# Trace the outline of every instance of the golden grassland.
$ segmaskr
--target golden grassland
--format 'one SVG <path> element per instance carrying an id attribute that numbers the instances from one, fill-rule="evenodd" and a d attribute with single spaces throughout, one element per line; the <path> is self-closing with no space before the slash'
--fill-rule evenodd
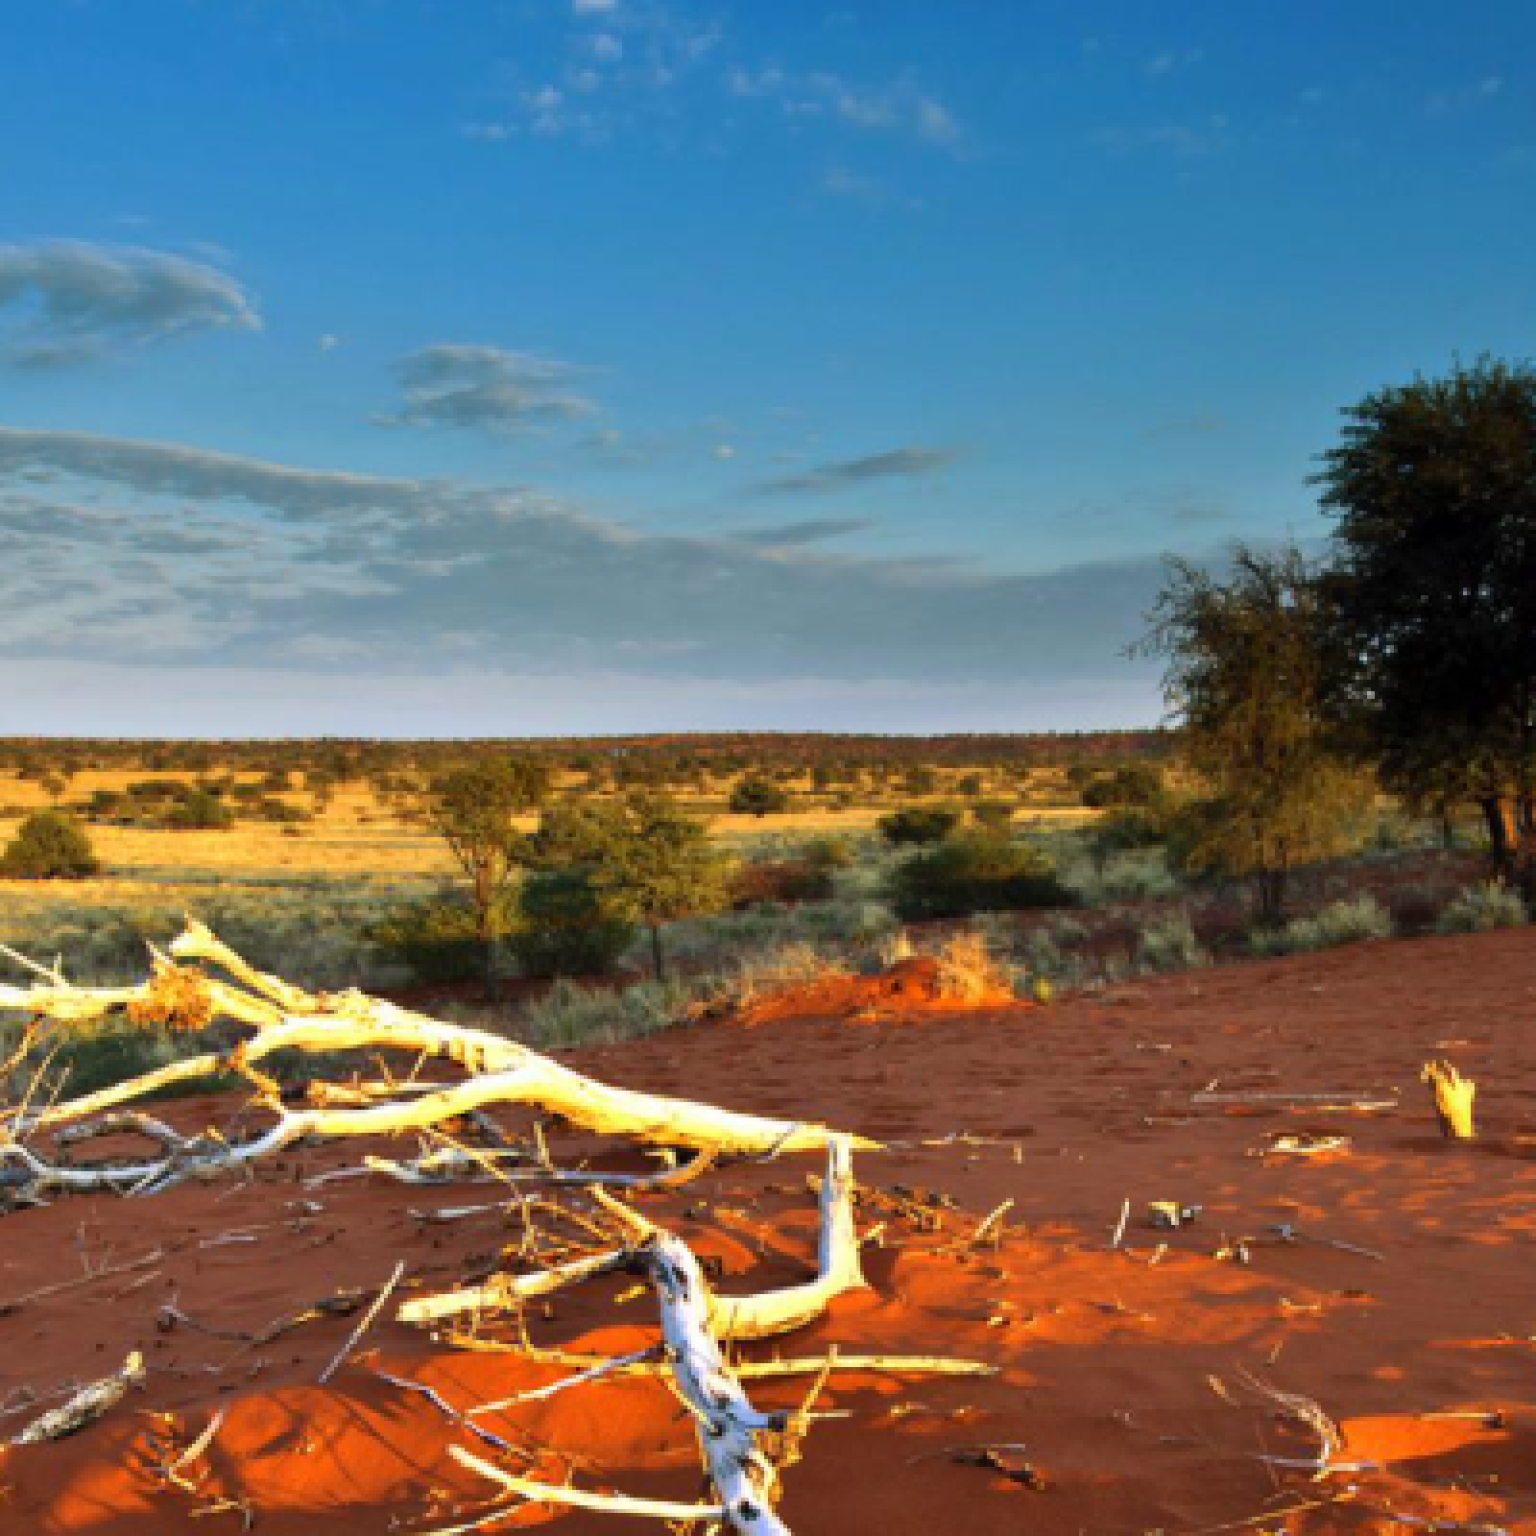
<path id="1" fill-rule="evenodd" d="M 99 879 L 73 882 L 54 891 L 60 900 L 85 901 L 185 883 L 302 883 L 313 881 L 346 886 L 413 888 L 453 878 L 456 866 L 441 839 L 374 794 L 367 784 L 346 784 L 319 805 L 301 791 L 286 796 L 314 813 L 314 820 L 291 825 L 242 820 L 226 831 L 178 831 L 91 824 L 89 835 L 107 873 Z M 849 806 L 808 805 L 765 818 L 723 810 L 726 791 L 706 797 L 683 796 L 684 803 L 708 817 L 712 832 L 727 844 L 747 843 L 768 835 L 787 837 L 869 833 L 896 801 L 873 800 Z M 9 777 L 0 780 L 0 843 L 10 838 L 23 815 L 55 803 L 39 784 Z M 71 780 L 63 800 L 66 805 L 82 801 L 97 789 L 120 790 L 147 777 L 174 778 L 186 775 L 150 775 L 137 771 L 84 771 Z M 1020 822 L 1066 828 L 1095 818 L 1079 806 L 1037 803 L 1022 807 Z M 527 817 L 522 827 L 532 831 L 537 818 Z"/>

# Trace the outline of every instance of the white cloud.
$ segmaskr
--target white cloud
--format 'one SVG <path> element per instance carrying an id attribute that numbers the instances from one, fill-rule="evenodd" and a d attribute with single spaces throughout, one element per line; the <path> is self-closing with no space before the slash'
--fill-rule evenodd
<path id="1" fill-rule="evenodd" d="M 28 367 L 55 367 L 97 360 L 122 351 L 199 332 L 222 329 L 257 330 L 262 325 L 252 297 L 237 281 L 215 267 L 164 252 L 60 240 L 36 244 L 0 246 L 0 310 L 17 315 L 8 356 L 13 364 Z"/>
<path id="2" fill-rule="evenodd" d="M 538 424 L 592 415 L 597 407 L 574 387 L 583 371 L 567 363 L 484 345 L 442 344 L 420 350 L 401 360 L 397 367 L 404 399 L 398 412 L 378 418 L 383 425 L 474 430 L 505 436 L 523 432 Z"/>
<path id="3" fill-rule="evenodd" d="M 897 559 L 827 552 L 820 541 L 858 530 L 862 517 L 810 521 L 740 538 L 677 535 L 618 525 L 536 492 L 297 468 L 189 447 L 67 433 L 0 429 L 0 470 L 43 470 L 56 478 L 0 504 L 0 648 L 13 657 L 57 656 L 99 662 L 159 657 L 224 668 L 302 657 L 310 668 L 354 656 L 380 672 L 486 668 L 529 675 L 625 673 L 637 678 L 698 678 L 729 686 L 787 678 L 900 679 L 905 686 L 1123 675 L 1119 649 L 1134 636 L 1162 578 L 1158 562 L 1144 558 L 1030 574 L 984 569 L 941 555 Z"/>

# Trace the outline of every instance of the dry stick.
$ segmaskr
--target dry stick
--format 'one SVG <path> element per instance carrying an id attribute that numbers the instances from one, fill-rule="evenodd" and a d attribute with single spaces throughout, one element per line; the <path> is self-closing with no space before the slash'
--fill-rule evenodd
<path id="1" fill-rule="evenodd" d="M 727 1512 L 720 1504 L 693 1504 L 593 1493 L 567 1486 L 547 1484 L 515 1476 L 459 1446 L 449 1446 L 449 1454 L 456 1462 L 496 1482 L 507 1490 L 535 1503 L 582 1508 L 607 1513 L 634 1515 L 670 1521 L 717 1520 L 724 1518 Z"/>
<path id="2" fill-rule="evenodd" d="M 494 1401 L 480 1404 L 468 1411 L 466 1416 L 472 1419 L 479 1415 L 503 1411 L 507 1408 L 527 1402 L 547 1399 L 568 1388 L 610 1375 L 623 1372 L 626 1367 L 654 1360 L 656 1352 L 653 1347 L 600 1361 L 574 1375 Z"/>
<path id="3" fill-rule="evenodd" d="M 91 1273 L 48 1285 L 0 1303 L 0 1316 L 5 1316 L 35 1301 L 81 1288 L 95 1281 L 147 1268 L 163 1259 L 165 1255 L 165 1249 L 157 1249 L 136 1259 L 115 1265 L 106 1266 Z"/>
<path id="4" fill-rule="evenodd" d="M 928 1374 L 958 1376 L 989 1376 L 998 1374 L 1001 1368 L 985 1362 L 941 1356 L 851 1355 L 840 1353 L 835 1356 L 814 1356 L 752 1361 L 733 1361 L 732 1370 L 741 1378 L 767 1378 L 819 1373 L 831 1362 L 835 1370 L 887 1374 Z M 607 1357 L 484 1338 L 448 1330 L 432 1336 L 451 1347 L 470 1352 L 515 1354 L 534 1364 L 584 1369 L 608 1364 Z M 651 1375 L 665 1373 L 667 1366 L 640 1361 L 613 1372 L 618 1375 Z"/>
<path id="5" fill-rule="evenodd" d="M 362 1317 L 344 1345 L 318 1377 L 319 1384 L 325 1384 L 350 1354 L 376 1317 L 399 1283 L 405 1272 L 405 1261 L 398 1262 L 393 1273 Z"/>
<path id="6" fill-rule="evenodd" d="M 1110 1246 L 1111 1250 L 1118 1250 L 1122 1244 L 1131 1209 L 1131 1203 L 1128 1196 L 1123 1203 L 1118 1221 L 1113 1233 Z"/>
<path id="7" fill-rule="evenodd" d="M 141 1383 L 147 1374 L 142 1355 L 134 1350 L 120 1370 L 82 1389 L 65 1403 L 34 1420 L 9 1441 L 12 1446 L 28 1446 L 63 1438 L 99 1418 L 123 1398 L 131 1386 Z"/>
<path id="8" fill-rule="evenodd" d="M 1016 1202 L 1010 1197 L 1001 1203 L 980 1223 L 971 1239 L 972 1246 L 980 1246 L 996 1230 L 1000 1242 L 1002 1219 Z"/>
<path id="9" fill-rule="evenodd" d="M 498 1449 L 515 1454 L 519 1452 L 519 1447 L 474 1423 L 469 1415 L 461 1412 L 448 1403 L 436 1389 L 427 1384 L 396 1376 L 376 1369 L 373 1374 L 399 1389 L 416 1393 L 426 1397 L 451 1421 Z"/>
<path id="10" fill-rule="evenodd" d="M 439 1294 L 414 1298 L 402 1304 L 395 1315 L 398 1321 L 411 1324 L 435 1322 L 441 1319 L 484 1310 L 510 1307 L 523 1300 L 550 1293 L 565 1286 L 609 1272 L 622 1266 L 629 1258 L 628 1249 L 616 1249 L 578 1259 L 527 1275 L 495 1274 L 479 1285 Z"/>
<path id="11" fill-rule="evenodd" d="M 199 1458 L 207 1451 L 223 1422 L 226 1409 L 220 1408 L 212 1417 L 205 1428 L 174 1461 L 166 1465 L 163 1470 L 168 1479 L 189 1493 L 197 1493 L 196 1485 L 181 1475 L 181 1469 Z"/>

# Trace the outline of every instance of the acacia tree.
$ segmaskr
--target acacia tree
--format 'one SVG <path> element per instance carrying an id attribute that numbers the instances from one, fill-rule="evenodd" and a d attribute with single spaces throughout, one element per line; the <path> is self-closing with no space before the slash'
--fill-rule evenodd
<path id="1" fill-rule="evenodd" d="M 1269 555 L 1239 546 L 1224 578 L 1180 559 L 1167 561 L 1168 576 L 1139 649 L 1167 657 L 1164 695 L 1184 729 L 1187 760 L 1212 793 L 1185 812 L 1183 831 L 1191 867 L 1255 879 L 1257 919 L 1267 926 L 1283 922 L 1288 875 L 1294 866 L 1326 856 L 1346 846 L 1369 801 L 1368 791 L 1339 755 L 1325 715 L 1324 614 L 1317 574 L 1295 549 Z"/>
<path id="2" fill-rule="evenodd" d="M 666 975 L 661 930 L 666 923 L 719 908 L 726 900 L 726 865 L 711 843 L 706 824 L 687 813 L 670 797 L 652 792 L 634 792 L 610 808 L 606 835 L 595 849 L 594 881 L 649 930 L 655 976 L 659 981 Z"/>
<path id="3" fill-rule="evenodd" d="M 1440 377 L 1382 390 L 1347 408 L 1340 443 L 1323 456 L 1322 504 L 1336 519 L 1333 565 L 1326 578 L 1343 705 L 1380 763 L 1383 780 L 1415 803 L 1443 813 L 1456 802 L 1475 802 L 1485 815 L 1496 872 L 1536 888 L 1536 368 L 1484 359 Z"/>
<path id="4" fill-rule="evenodd" d="M 548 766 L 536 759 L 480 758 L 442 773 L 431 781 L 417 808 L 422 821 L 443 838 L 469 882 L 477 939 L 482 947 L 487 1001 L 495 998 L 495 944 L 505 930 L 507 897 L 524 859 L 525 838 L 515 827 L 515 818 L 537 806 L 549 789 Z"/>

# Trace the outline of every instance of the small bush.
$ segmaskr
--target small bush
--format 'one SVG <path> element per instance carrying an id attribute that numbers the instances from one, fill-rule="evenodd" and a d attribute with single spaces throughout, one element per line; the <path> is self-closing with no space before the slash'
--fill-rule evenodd
<path id="1" fill-rule="evenodd" d="M 482 978 L 485 973 L 484 949 L 476 934 L 475 913 L 466 901 L 450 896 L 438 896 L 398 906 L 370 925 L 366 936 L 389 956 L 404 963 L 418 981 L 431 984 L 456 982 Z"/>
<path id="2" fill-rule="evenodd" d="M 58 1094 L 67 1099 L 91 1093 L 202 1052 L 205 1042 L 157 1028 L 113 1027 L 76 1028 L 67 1033 L 50 1032 L 38 1039 L 23 1059 L 16 1063 L 10 1082 L 0 1082 L 0 1096 L 15 1101 Z M 0 1030 L 0 1056 L 9 1058 L 19 1043 L 19 1031 L 5 1027 Z M 177 1086 L 180 1092 L 197 1092 L 218 1085 L 211 1078 Z"/>
<path id="3" fill-rule="evenodd" d="M 1001 836 L 982 832 L 951 837 L 930 851 L 911 855 L 891 873 L 889 891 L 896 913 L 905 921 L 965 917 L 978 912 L 1072 905 L 1073 898 L 1057 878 L 1051 863 L 1041 854 Z"/>
<path id="4" fill-rule="evenodd" d="M 760 778 L 746 778 L 736 785 L 729 798 L 728 807 L 733 813 L 754 815 L 760 817 L 784 812 L 789 806 L 789 795 L 782 787 Z"/>
<path id="5" fill-rule="evenodd" d="M 853 865 L 856 855 L 852 841 L 846 836 L 830 835 L 812 839 L 806 842 L 801 850 L 801 859 L 813 868 L 829 872 L 847 868 Z"/>
<path id="6" fill-rule="evenodd" d="M 1364 894 L 1356 897 L 1332 902 L 1313 915 L 1294 919 L 1280 929 L 1255 932 L 1250 938 L 1250 946 L 1255 954 L 1276 955 L 1316 950 L 1369 939 L 1390 937 L 1393 931 L 1392 917 L 1372 895 Z"/>
<path id="7" fill-rule="evenodd" d="M 1446 907 L 1437 924 L 1440 933 L 1472 933 L 1521 926 L 1529 919 L 1524 902 L 1515 890 L 1498 882 L 1487 883 L 1464 890 Z"/>
<path id="8" fill-rule="evenodd" d="M 174 830 L 224 830 L 234 825 L 234 815 L 211 790 L 199 788 L 171 806 L 164 819 L 164 827 Z"/>
<path id="9" fill-rule="evenodd" d="M 1011 976 L 994 958 L 984 934 L 976 932 L 954 935 L 937 952 L 939 993 L 942 997 L 965 1002 L 977 1002 L 992 992 L 1012 991 Z"/>
<path id="10" fill-rule="evenodd" d="M 545 998 L 527 1011 L 522 1021 L 530 1043 L 545 1049 L 618 1041 L 652 1033 L 678 1023 L 690 1010 L 694 994 L 686 984 L 676 981 L 646 981 L 618 990 L 583 987 L 569 980 L 558 980 Z"/>
<path id="11" fill-rule="evenodd" d="M 1180 914 L 1150 926 L 1140 933 L 1136 948 L 1136 962 L 1138 970 L 1156 972 L 1175 972 L 1205 967 L 1210 964 L 1210 956 L 1199 942 L 1186 915 Z"/>
<path id="12" fill-rule="evenodd" d="M 0 877 L 15 879 L 83 878 L 98 873 L 101 867 L 86 833 L 75 820 L 59 812 L 46 811 L 33 814 L 24 821 L 0 858 Z"/>
<path id="13" fill-rule="evenodd" d="M 542 978 L 610 975 L 635 937 L 636 929 L 584 870 L 566 870 L 535 874 L 525 882 L 519 896 L 516 926 L 507 941 L 525 977 Z"/>
<path id="14" fill-rule="evenodd" d="M 733 873 L 730 890 L 732 905 L 739 907 L 765 902 L 790 903 L 831 899 L 834 885 L 831 871 L 803 859 L 761 860 L 740 865 Z"/>
<path id="15" fill-rule="evenodd" d="M 939 843 L 952 833 L 960 820 L 958 812 L 946 806 L 919 806 L 899 810 L 880 818 L 877 824 L 880 832 L 887 842 L 894 846 L 906 846 Z"/>

